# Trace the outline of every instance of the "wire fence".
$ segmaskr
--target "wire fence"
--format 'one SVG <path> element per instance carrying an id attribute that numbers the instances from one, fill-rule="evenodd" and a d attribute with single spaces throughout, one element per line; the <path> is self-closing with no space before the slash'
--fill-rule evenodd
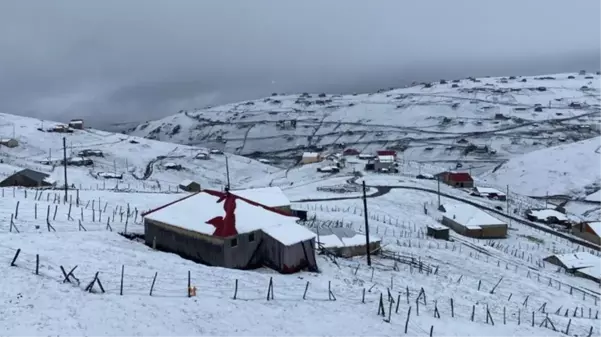
<path id="1" fill-rule="evenodd" d="M 7 264 L 18 269 L 29 271 L 33 277 L 43 277 L 90 293 L 126 296 L 140 296 L 224 299 L 246 301 L 277 301 L 292 302 L 311 301 L 330 302 L 334 305 L 377 305 L 377 315 L 382 316 L 383 322 L 389 323 L 393 320 L 406 318 L 405 331 L 412 324 L 410 315 L 432 317 L 433 322 L 444 316 L 476 323 L 526 325 L 590 337 L 598 323 L 598 308 L 581 305 L 570 308 L 559 307 L 555 310 L 546 303 L 537 303 L 535 298 L 528 296 L 524 299 L 515 297 L 502 298 L 494 292 L 498 285 L 486 285 L 481 282 L 468 291 L 482 298 L 473 302 L 465 296 L 455 297 L 431 295 L 423 287 L 395 284 L 394 276 L 390 276 L 390 284 L 386 280 L 387 275 L 382 268 L 352 268 L 348 273 L 357 287 L 351 287 L 347 284 L 315 283 L 265 274 L 254 274 L 257 280 L 248 280 L 248 273 L 227 281 L 220 277 L 221 282 L 210 282 L 216 276 L 189 272 L 178 275 L 151 270 L 143 272 L 142 268 L 122 265 L 108 270 L 95 270 L 62 265 L 37 254 L 30 254 L 19 249 L 0 246 Z M 463 291 L 471 288 L 464 285 L 468 278 L 462 277 L 453 283 Z M 423 277 L 447 278 L 431 272 L 425 273 Z M 196 287 L 198 281 L 201 285 Z"/>

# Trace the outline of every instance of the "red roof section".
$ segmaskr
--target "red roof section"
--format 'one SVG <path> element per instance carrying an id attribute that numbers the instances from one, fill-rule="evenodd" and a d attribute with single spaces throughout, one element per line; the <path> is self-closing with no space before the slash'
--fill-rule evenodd
<path id="1" fill-rule="evenodd" d="M 213 190 L 204 189 L 204 190 L 192 194 L 141 214 L 145 216 L 151 213 L 168 207 L 193 196 L 199 193 L 206 193 L 218 197 L 217 203 L 224 202 L 224 216 L 217 216 L 205 222 L 216 227 L 213 236 L 226 237 L 237 234 L 236 225 L 235 208 L 236 210 L 236 200 L 239 199 L 244 201 L 254 206 L 263 208 L 268 211 L 280 214 L 285 216 L 294 217 L 293 215 L 275 208 L 263 205 L 248 199 L 238 196 L 230 192 L 224 192 Z"/>
<path id="2" fill-rule="evenodd" d="M 450 172 L 452 173 L 447 173 L 449 174 L 448 179 L 459 182 L 472 182 L 473 180 L 469 173 L 461 172 Z"/>
<path id="3" fill-rule="evenodd" d="M 377 155 L 380 156 L 384 156 L 389 155 L 396 156 L 397 154 L 397 152 L 393 150 L 379 150 L 378 152 L 377 150 Z"/>

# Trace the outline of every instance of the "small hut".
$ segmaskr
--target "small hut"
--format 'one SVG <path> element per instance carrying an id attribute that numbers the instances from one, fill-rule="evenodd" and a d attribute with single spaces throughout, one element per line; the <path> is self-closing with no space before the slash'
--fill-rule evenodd
<path id="1" fill-rule="evenodd" d="M 190 180 L 184 180 L 179 184 L 179 188 L 184 191 L 189 192 L 198 192 L 202 189 L 201 188 L 200 184 L 194 181 Z"/>
<path id="2" fill-rule="evenodd" d="M 444 226 L 438 225 L 428 225 L 427 228 L 427 236 L 434 237 L 432 238 L 443 240 L 449 240 L 449 228 Z"/>

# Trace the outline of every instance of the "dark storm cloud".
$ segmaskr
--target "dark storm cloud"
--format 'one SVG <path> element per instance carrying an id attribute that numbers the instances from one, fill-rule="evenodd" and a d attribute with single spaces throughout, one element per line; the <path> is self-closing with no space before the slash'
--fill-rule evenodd
<path id="1" fill-rule="evenodd" d="M 274 92 L 326 91 L 331 92 L 363 91 L 446 77 L 545 73 L 599 68 L 600 4 L 598 0 L 528 0 L 484 1 L 480 0 L 382 1 L 286 1 L 282 0 L 216 1 L 189 0 L 165 1 L 87 1 L 83 0 L 25 1 L 0 1 L 0 111 L 52 118 L 85 117 L 97 123 L 106 121 L 143 120 L 173 113 L 177 110 L 257 97 Z"/>

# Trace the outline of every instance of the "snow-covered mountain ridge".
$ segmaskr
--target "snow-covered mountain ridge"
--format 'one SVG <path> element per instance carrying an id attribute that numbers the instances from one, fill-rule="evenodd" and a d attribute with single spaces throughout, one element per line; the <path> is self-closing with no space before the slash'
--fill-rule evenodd
<path id="1" fill-rule="evenodd" d="M 572 73 L 545 76 L 481 78 L 477 79 L 444 80 L 399 89 L 381 90 L 375 93 L 346 95 L 313 94 L 305 93 L 295 95 L 275 94 L 268 98 L 186 111 L 158 120 L 146 122 L 128 130 L 129 134 L 165 141 L 215 147 L 238 154 L 269 158 L 287 167 L 303 150 L 352 147 L 364 152 L 387 148 L 402 150 L 404 159 L 455 167 L 459 161 L 464 167 L 471 167 L 476 173 L 487 171 L 513 156 L 559 144 L 578 141 L 599 135 L 600 112 L 599 75 L 594 73 Z"/>

